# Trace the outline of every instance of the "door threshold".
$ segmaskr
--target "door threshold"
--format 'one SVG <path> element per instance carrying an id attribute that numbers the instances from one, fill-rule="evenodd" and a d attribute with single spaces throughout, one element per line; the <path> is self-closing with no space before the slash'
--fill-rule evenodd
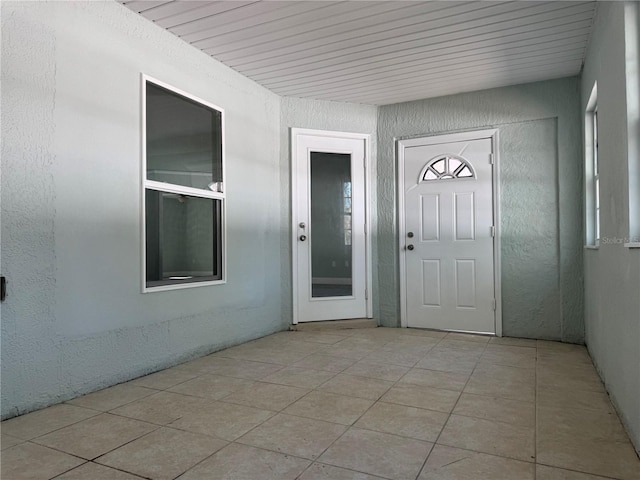
<path id="1" fill-rule="evenodd" d="M 312 331 L 335 330 L 357 329 L 370 328 L 377 328 L 377 320 L 364 318 L 362 319 L 334 320 L 328 321 L 321 321 L 301 323 L 289 326 L 291 331 Z"/>

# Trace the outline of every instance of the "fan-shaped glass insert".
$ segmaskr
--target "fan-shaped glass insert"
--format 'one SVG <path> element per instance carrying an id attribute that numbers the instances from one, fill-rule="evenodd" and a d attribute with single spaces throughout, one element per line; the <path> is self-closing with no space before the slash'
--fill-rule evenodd
<path id="1" fill-rule="evenodd" d="M 446 155 L 437 157 L 428 162 L 421 174 L 420 181 L 444 180 L 470 178 L 475 178 L 475 173 L 470 163 L 463 158 L 451 155 Z"/>

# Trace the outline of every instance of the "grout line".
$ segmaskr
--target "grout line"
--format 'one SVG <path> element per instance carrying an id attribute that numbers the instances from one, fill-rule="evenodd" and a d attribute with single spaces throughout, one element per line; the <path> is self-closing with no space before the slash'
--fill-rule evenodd
<path id="1" fill-rule="evenodd" d="M 436 446 L 451 417 L 461 398 L 463 393 L 478 365 L 479 360 L 475 365 L 465 384 L 461 390 L 459 395 L 451 410 L 448 415 L 447 419 L 444 424 L 437 437 L 433 443 L 433 446 L 427 457 L 424 461 L 416 477 L 416 480 L 419 478 L 426 465 L 429 458 Z M 489 342 L 487 342 L 479 357 L 480 359 L 482 355 L 486 350 L 487 346 Z"/>

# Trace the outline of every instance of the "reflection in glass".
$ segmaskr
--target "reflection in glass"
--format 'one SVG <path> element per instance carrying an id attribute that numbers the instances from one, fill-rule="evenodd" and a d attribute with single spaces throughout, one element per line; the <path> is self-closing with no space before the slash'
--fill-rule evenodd
<path id="1" fill-rule="evenodd" d="M 146 114 L 147 180 L 151 180 L 218 192 L 222 192 L 222 115 L 220 111 L 213 109 L 151 83 L 147 83 Z"/>
<path id="2" fill-rule="evenodd" d="M 146 275 L 147 287 L 171 284 L 215 280 L 221 278 L 221 236 L 216 226 L 222 224 L 218 221 L 221 210 L 221 201 L 217 200 L 170 193 L 146 189 Z"/>
<path id="3" fill-rule="evenodd" d="M 312 297 L 352 296 L 352 216 L 351 156 L 346 154 L 311 152 L 311 255 L 312 277 Z"/>

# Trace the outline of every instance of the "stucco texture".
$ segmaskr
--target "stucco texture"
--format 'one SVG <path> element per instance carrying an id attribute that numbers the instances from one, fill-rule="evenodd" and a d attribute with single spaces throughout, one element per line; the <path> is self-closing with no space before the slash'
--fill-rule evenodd
<path id="1" fill-rule="evenodd" d="M 378 249 L 379 307 L 381 324 L 394 327 L 399 324 L 399 280 L 396 205 L 396 162 L 394 151 L 396 139 L 459 131 L 495 128 L 499 130 L 499 163 L 501 192 L 500 201 L 501 217 L 500 228 L 501 240 L 503 334 L 509 336 L 539 338 L 581 343 L 583 339 L 582 253 L 581 196 L 581 156 L 578 78 L 574 77 L 380 107 L 378 123 Z"/>
<path id="2" fill-rule="evenodd" d="M 8 297 L 2 305 L 2 417 L 9 417 L 154 371 L 198 355 L 287 328 L 288 323 L 281 310 L 280 263 L 281 232 L 279 97 L 227 68 L 114 1 L 91 2 L 2 2 L 2 273 L 8 277 Z M 227 284 L 158 293 L 141 294 L 141 76 L 142 72 L 224 108 L 226 117 L 228 277 Z"/>
<path id="3" fill-rule="evenodd" d="M 630 241 L 630 213 L 629 170 L 630 162 L 639 162 L 637 156 L 629 153 L 631 141 L 638 141 L 628 136 L 627 100 L 625 93 L 626 82 L 638 82 L 638 75 L 625 77 L 625 15 L 639 27 L 638 6 L 620 2 L 600 4 L 582 75 L 582 106 L 581 111 L 585 111 L 593 86 L 597 82 L 598 132 L 598 154 L 600 169 L 601 238 L 599 248 L 584 250 L 585 276 L 585 312 L 586 344 L 604 383 L 638 451 L 640 451 L 640 248 L 628 248 L 623 244 Z M 637 63 L 639 53 L 637 44 L 630 51 L 635 53 Z"/>

